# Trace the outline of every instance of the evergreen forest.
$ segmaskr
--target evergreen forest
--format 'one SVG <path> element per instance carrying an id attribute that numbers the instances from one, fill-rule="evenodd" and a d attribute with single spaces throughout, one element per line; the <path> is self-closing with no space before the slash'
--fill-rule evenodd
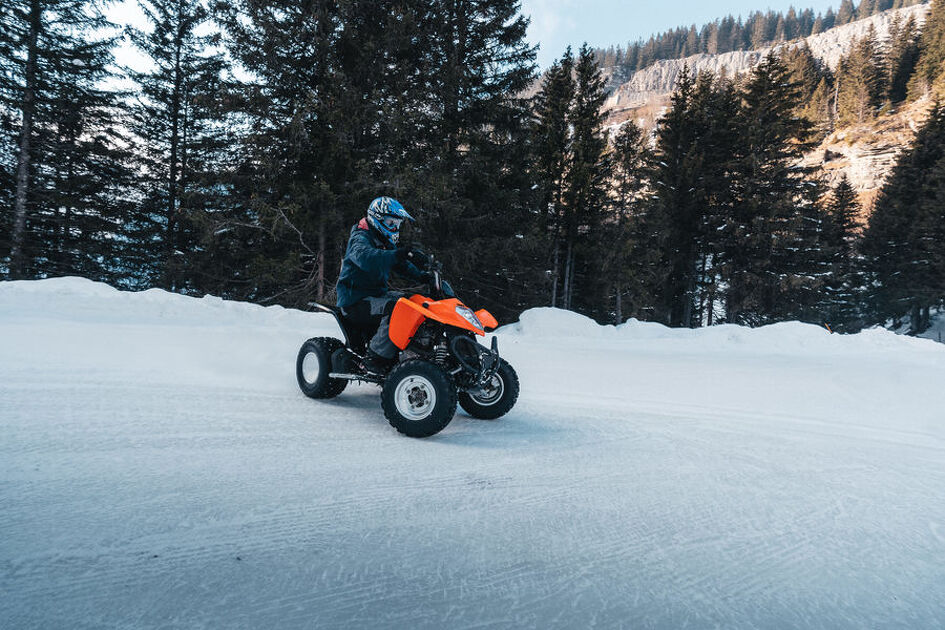
<path id="1" fill-rule="evenodd" d="M 642 67 L 656 59 L 740 49 L 794 39 L 910 2 L 844 0 L 837 12 L 752 13 L 746 21 L 725 18 L 703 28 L 673 31 L 620 50 L 568 49 L 540 75 L 519 0 L 138 0 L 147 23 L 121 30 L 108 23 L 98 0 L 6 0 L 0 18 L 0 278 L 16 280 L 76 274 L 129 289 L 151 288 L 305 308 L 313 301 L 330 303 L 349 232 L 375 196 L 395 196 L 418 220 L 404 240 L 436 255 L 461 297 L 508 322 L 525 308 L 556 305 L 611 324 L 633 317 L 681 327 L 802 320 L 843 332 L 906 319 L 917 334 L 945 299 L 945 108 L 936 104 L 899 160 L 864 227 L 856 192 L 845 179 L 831 189 L 799 160 L 823 135 L 843 125 L 862 124 L 919 98 L 934 102 L 945 90 L 945 0 L 934 0 L 926 25 L 896 22 L 888 42 L 868 33 L 832 72 L 803 46 L 783 47 L 742 78 L 684 74 L 653 134 L 631 122 L 605 127 L 603 66 Z M 122 42 L 148 61 L 146 70 L 122 67 L 114 57 Z"/>

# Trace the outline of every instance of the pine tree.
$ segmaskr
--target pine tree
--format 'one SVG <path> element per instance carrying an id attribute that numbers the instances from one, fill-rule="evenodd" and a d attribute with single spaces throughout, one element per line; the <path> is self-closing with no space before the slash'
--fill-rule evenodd
<path id="1" fill-rule="evenodd" d="M 97 59 L 85 58 L 93 65 L 66 72 L 54 81 L 55 89 L 50 91 L 37 120 L 46 120 L 46 141 L 36 145 L 43 152 L 38 155 L 36 183 L 42 182 L 44 190 L 34 190 L 31 238 L 42 246 L 33 262 L 36 276 L 61 275 L 77 275 L 96 280 L 127 284 L 139 273 L 128 261 L 125 225 L 129 215 L 125 201 L 132 173 L 129 169 L 130 157 L 126 149 L 127 140 L 115 123 L 123 113 L 115 94 L 100 89 L 98 85 L 108 73 L 106 64 L 111 62 L 110 41 L 99 42 Z"/>
<path id="2" fill-rule="evenodd" d="M 575 67 L 575 89 L 573 105 L 570 117 L 573 133 L 571 156 L 566 178 L 564 229 L 565 247 L 564 274 L 562 286 L 563 307 L 570 310 L 575 303 L 575 295 L 582 292 L 587 296 L 584 301 L 585 309 L 592 311 L 600 306 L 600 297 L 609 287 L 598 272 L 601 249 L 598 245 L 605 208 L 604 198 L 608 169 L 604 157 L 607 141 L 603 131 L 603 114 L 601 110 L 605 97 L 605 82 L 589 48 L 585 43 L 580 50 Z M 590 235 L 589 242 L 581 242 L 580 234 Z M 585 287 L 576 286 L 579 279 Z M 580 267 L 584 274 L 577 272 Z"/>
<path id="3" fill-rule="evenodd" d="M 883 69 L 885 65 L 877 43 L 874 29 L 872 24 L 867 34 L 857 42 L 849 54 L 842 59 L 837 75 L 838 86 L 837 93 L 837 117 L 840 124 L 852 124 L 866 122 L 874 117 L 883 101 L 885 92 Z"/>
<path id="4" fill-rule="evenodd" d="M 802 109 L 803 114 L 812 122 L 815 135 L 814 139 L 821 140 L 832 130 L 834 123 L 834 101 L 835 91 L 828 79 L 830 77 L 824 77 L 818 84 L 808 102 Z"/>
<path id="5" fill-rule="evenodd" d="M 702 76 L 697 83 L 693 101 L 693 111 L 702 131 L 698 149 L 704 166 L 698 182 L 703 188 L 704 201 L 697 233 L 697 253 L 695 263 L 695 275 L 690 326 L 713 325 L 720 305 L 721 262 L 725 244 L 724 225 L 731 212 L 736 192 L 733 182 L 733 174 L 737 167 L 741 139 L 737 125 L 739 106 L 739 96 L 734 82 L 727 79 Z"/>
<path id="6" fill-rule="evenodd" d="M 195 227 L 200 220 L 197 215 L 212 208 L 217 179 L 214 175 L 224 168 L 219 158 L 226 140 L 220 129 L 223 55 L 212 51 L 216 37 L 197 34 L 210 17 L 207 8 L 198 0 L 138 0 L 148 23 L 148 30 L 129 29 L 130 40 L 152 62 L 149 71 L 129 73 L 138 86 L 139 97 L 133 111 L 132 128 L 138 140 L 141 173 L 140 212 L 128 228 L 133 231 L 133 241 L 140 245 L 136 258 L 146 285 L 158 284 L 171 290 L 186 287 L 187 258 L 181 253 L 192 252 L 199 244 Z"/>
<path id="7" fill-rule="evenodd" d="M 913 146 L 901 155 L 877 201 L 863 243 L 866 271 L 874 290 L 871 297 L 873 316 L 880 322 L 887 318 L 910 317 L 912 333 L 917 334 L 927 329 L 930 307 L 945 300 L 945 174 L 945 109 L 937 104 L 917 134 Z"/>
<path id="8" fill-rule="evenodd" d="M 808 172 L 795 166 L 808 145 L 803 141 L 810 132 L 810 123 L 792 114 L 801 101 L 797 84 L 790 81 L 787 68 L 779 58 L 770 54 L 755 69 L 742 91 L 742 103 L 736 127 L 740 130 L 739 146 L 743 147 L 735 173 L 734 187 L 737 192 L 731 213 L 724 226 L 725 245 L 722 279 L 728 287 L 726 294 L 726 321 L 754 325 L 805 314 L 808 310 L 816 287 L 817 260 L 809 261 L 809 255 L 817 246 L 807 236 L 817 236 L 817 230 L 808 230 L 806 224 L 819 224 L 819 209 L 816 205 L 817 187 L 808 185 Z"/>
<path id="9" fill-rule="evenodd" d="M 905 100 L 908 93 L 908 83 L 914 72 L 919 55 L 918 40 L 918 32 L 914 17 L 910 16 L 906 22 L 902 23 L 897 16 L 892 25 L 890 35 L 890 48 L 886 58 L 886 82 L 889 101 L 894 104 Z"/>
<path id="10" fill-rule="evenodd" d="M 219 18 L 225 26 L 230 51 L 250 73 L 234 113 L 251 132 L 241 144 L 240 182 L 248 182 L 248 198 L 233 206 L 234 220 L 221 221 L 210 230 L 233 251 L 246 240 L 254 241 L 254 257 L 240 264 L 252 296 L 298 304 L 311 298 L 330 299 L 330 286 L 351 225 L 361 217 L 373 196 L 392 194 L 410 207 L 419 221 L 411 239 L 438 254 L 455 282 L 487 300 L 508 296 L 507 256 L 493 255 L 493 249 L 509 250 L 504 241 L 521 234 L 528 217 L 529 187 L 525 168 L 527 102 L 520 96 L 533 78 L 534 49 L 524 41 L 527 22 L 513 0 L 429 0 L 413 3 L 360 1 L 303 5 L 287 0 L 261 4 L 256 0 L 241 0 L 220 8 Z M 496 310 L 513 308 L 528 290 L 520 289 Z"/>
<path id="11" fill-rule="evenodd" d="M 701 222 L 700 211 L 703 207 L 701 193 L 696 185 L 703 163 L 695 145 L 699 131 L 692 113 L 695 82 L 687 67 L 683 71 L 677 83 L 668 111 L 659 122 L 650 178 L 654 183 L 654 214 L 660 223 L 651 222 L 651 229 L 660 236 L 656 244 L 662 252 L 661 263 L 667 268 L 666 283 L 661 292 L 661 303 L 655 308 L 654 316 L 670 326 L 688 326 L 692 316 L 697 233 Z"/>
<path id="12" fill-rule="evenodd" d="M 792 7 L 790 7 L 787 14 L 784 17 L 784 31 L 785 39 L 789 41 L 795 39 L 800 35 L 799 30 L 799 22 L 796 10 Z"/>
<path id="13" fill-rule="evenodd" d="M 756 49 L 761 48 L 770 41 L 768 29 L 768 21 L 767 17 L 759 13 L 756 18 L 752 27 L 750 40 L 752 48 Z"/>
<path id="14" fill-rule="evenodd" d="M 834 188 L 830 199 L 826 206 L 826 230 L 821 245 L 827 266 L 828 277 L 822 288 L 820 309 L 824 320 L 833 331 L 855 331 L 862 327 L 863 283 L 858 270 L 857 252 L 858 226 L 860 207 L 856 193 L 845 174 Z"/>
<path id="15" fill-rule="evenodd" d="M 557 307 L 558 297 L 562 219 L 565 213 L 565 185 L 571 153 L 571 112 L 575 89 L 573 74 L 574 68 L 573 55 L 569 47 L 560 60 L 556 61 L 545 75 L 541 89 L 535 98 L 535 121 L 532 141 L 535 148 L 534 170 L 540 208 L 540 237 L 549 239 L 552 244 L 553 258 L 549 261 L 552 271 L 550 304 Z"/>
<path id="16" fill-rule="evenodd" d="M 804 9 L 798 17 L 798 26 L 797 37 L 807 37 L 813 34 L 813 26 L 818 16 L 815 16 L 812 9 Z"/>
<path id="17" fill-rule="evenodd" d="M 811 30 L 811 34 L 819 34 L 825 30 L 824 25 L 824 20 L 822 16 L 818 14 L 818 15 L 812 26 Z"/>
<path id="18" fill-rule="evenodd" d="M 806 44 L 785 49 L 780 55 L 789 71 L 790 80 L 799 86 L 801 101 L 796 114 L 804 117 L 811 122 L 819 138 L 826 136 L 831 125 L 832 85 L 833 78 L 827 68 L 815 57 Z"/>
<path id="19" fill-rule="evenodd" d="M 37 277 L 52 274 L 82 274 L 95 279 L 119 279 L 118 260 L 121 241 L 116 237 L 123 220 L 120 199 L 127 172 L 123 167 L 122 140 L 112 120 L 119 115 L 116 96 L 99 87 L 110 71 L 112 39 L 101 35 L 107 26 L 98 4 L 72 0 L 16 0 L 9 4 L 0 33 L 0 95 L 7 146 L 15 145 L 14 156 L 5 161 L 6 194 L 12 199 L 12 219 L 9 223 L 9 275 L 14 278 Z"/>
<path id="20" fill-rule="evenodd" d="M 618 325 L 627 317 L 647 319 L 652 317 L 651 308 L 657 301 L 658 292 L 665 280 L 663 273 L 664 267 L 659 264 L 658 249 L 654 247 L 648 211 L 651 207 L 646 192 L 648 184 L 646 167 L 650 159 L 646 139 L 640 127 L 631 120 L 623 123 L 613 142 L 612 162 L 613 192 L 612 204 L 614 219 L 604 243 L 600 272 L 601 277 L 611 281 L 614 301 L 613 322 Z"/>
<path id="21" fill-rule="evenodd" d="M 863 19 L 874 15 L 877 11 L 877 7 L 878 3 L 877 0 L 861 0 L 856 10 L 855 15 L 855 19 Z"/>
<path id="22" fill-rule="evenodd" d="M 931 9 L 923 26 L 921 36 L 919 40 L 919 55 L 914 76 L 909 88 L 910 97 L 915 98 L 931 90 L 936 97 L 945 94 L 945 86 L 939 84 L 945 83 L 942 78 L 945 65 L 945 0 L 933 0 Z"/>
<path id="23" fill-rule="evenodd" d="M 653 245 L 659 248 L 666 271 L 664 287 L 660 293 L 661 303 L 654 306 L 653 316 L 671 326 L 694 326 L 702 324 L 703 309 L 709 310 L 706 295 L 714 284 L 714 272 L 707 268 L 711 257 L 712 237 L 717 231 L 730 189 L 729 178 L 733 167 L 735 102 L 731 85 L 707 75 L 695 80 L 685 70 L 674 93 L 669 110 L 659 124 L 655 152 L 652 158 L 650 178 L 653 191 L 652 208 L 648 210 L 648 230 L 655 235 Z"/>
<path id="24" fill-rule="evenodd" d="M 843 0 L 837 13 L 834 24 L 838 26 L 846 24 L 854 20 L 855 18 L 856 11 L 854 6 L 852 0 Z"/>
<path id="25" fill-rule="evenodd" d="M 325 297 L 322 237 L 344 229 L 339 205 L 345 194 L 341 170 L 357 182 L 363 178 L 349 147 L 339 140 L 353 129 L 342 120 L 338 108 L 349 107 L 341 87 L 339 60 L 347 28 L 355 28 L 355 23 L 345 24 L 337 6 L 325 3 L 309 7 L 287 0 L 269 3 L 266 11 L 254 0 L 217 5 L 217 18 L 225 26 L 230 54 L 251 76 L 239 86 L 239 97 L 231 100 L 228 115 L 245 121 L 246 134 L 237 148 L 239 163 L 230 174 L 232 194 L 243 193 L 243 199 L 231 199 L 226 212 L 213 215 L 207 228 L 206 251 L 214 253 L 214 264 L 200 262 L 203 273 L 200 290 L 246 299 L 265 300 L 278 296 L 287 303 L 301 303 L 314 293 L 317 300 Z M 353 125 L 363 121 L 360 107 L 346 112 Z"/>

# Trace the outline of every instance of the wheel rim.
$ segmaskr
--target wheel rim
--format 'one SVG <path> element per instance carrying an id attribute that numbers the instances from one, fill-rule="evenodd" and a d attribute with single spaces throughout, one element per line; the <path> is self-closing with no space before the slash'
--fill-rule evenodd
<path id="1" fill-rule="evenodd" d="M 318 379 L 320 372 L 320 362 L 318 357 L 313 351 L 304 356 L 302 364 L 302 374 L 305 381 L 309 384 L 314 384 Z"/>
<path id="2" fill-rule="evenodd" d="M 504 392 L 504 381 L 497 373 L 475 393 L 469 392 L 470 397 L 478 404 L 482 406 L 490 406 L 495 404 L 501 399 Z"/>
<path id="3" fill-rule="evenodd" d="M 396 387 L 394 395 L 395 406 L 400 414 L 407 419 L 413 421 L 423 420 L 431 413 L 436 403 L 436 391 L 431 381 L 422 376 L 414 375 L 403 379 Z"/>

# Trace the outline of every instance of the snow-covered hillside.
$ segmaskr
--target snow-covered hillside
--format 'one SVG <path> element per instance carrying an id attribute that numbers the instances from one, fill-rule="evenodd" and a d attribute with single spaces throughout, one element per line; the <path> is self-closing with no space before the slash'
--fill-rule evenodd
<path id="1" fill-rule="evenodd" d="M 687 627 L 764 628 L 945 628 L 945 345 L 877 330 L 845 337 L 803 324 L 682 331 L 639 322 L 604 328 L 571 313 L 538 308 L 498 332 L 500 349 L 518 370 L 523 391 L 516 409 L 496 423 L 459 415 L 444 432 L 426 441 L 402 437 L 386 424 L 374 386 L 351 387 L 330 403 L 304 398 L 293 375 L 296 349 L 307 337 L 335 332 L 328 316 L 149 291 L 132 295 L 80 279 L 0 284 L 0 628 L 202 627 L 305 628 L 670 628 Z"/>

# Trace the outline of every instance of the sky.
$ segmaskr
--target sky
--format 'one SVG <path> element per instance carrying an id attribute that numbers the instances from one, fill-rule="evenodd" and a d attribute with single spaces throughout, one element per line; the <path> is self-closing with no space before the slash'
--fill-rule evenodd
<path id="1" fill-rule="evenodd" d="M 523 13 L 532 17 L 527 37 L 531 43 L 540 45 L 538 61 L 541 68 L 545 68 L 561 55 L 569 44 L 576 49 L 586 40 L 593 47 L 606 47 L 610 45 L 620 45 L 680 26 L 701 25 L 729 14 L 746 16 L 753 11 L 763 10 L 787 11 L 792 5 L 799 10 L 809 8 L 822 13 L 832 6 L 836 12 L 841 0 L 725 0 L 710 1 L 690 0 L 661 0 L 657 2 L 646 2 L 635 0 L 522 0 Z"/>
<path id="2" fill-rule="evenodd" d="M 576 50 L 585 41 L 596 47 L 620 45 L 680 26 L 695 24 L 699 27 L 706 23 L 729 14 L 746 16 L 752 11 L 763 10 L 787 11 L 792 5 L 799 9 L 811 8 L 818 12 L 839 7 L 840 0 L 661 0 L 657 2 L 644 2 L 637 0 L 522 0 L 522 12 L 532 18 L 528 33 L 529 42 L 539 45 L 538 62 L 542 69 L 548 67 L 554 59 L 560 57 L 569 43 Z M 119 24 L 142 25 L 143 15 L 135 0 L 118 0 L 109 5 L 106 13 L 111 20 Z M 143 56 L 126 45 L 116 51 L 120 63 L 143 70 L 147 63 Z"/>

